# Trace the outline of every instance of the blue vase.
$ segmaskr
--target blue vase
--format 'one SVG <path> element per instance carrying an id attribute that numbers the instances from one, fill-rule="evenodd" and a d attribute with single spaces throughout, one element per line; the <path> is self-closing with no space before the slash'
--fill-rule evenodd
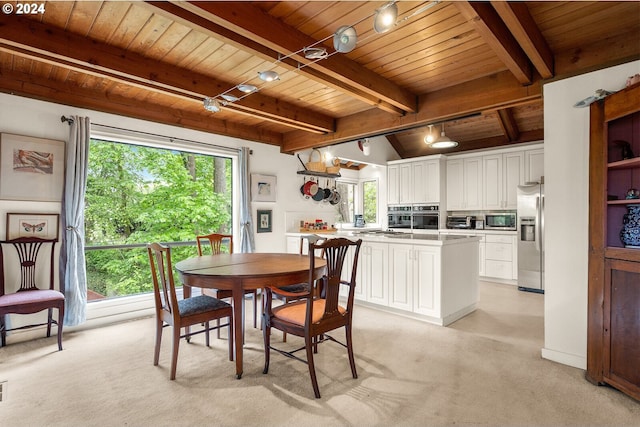
<path id="1" fill-rule="evenodd" d="M 633 205 L 627 205 L 628 212 L 623 217 L 623 227 L 620 233 L 621 240 L 625 247 L 633 247 L 640 248 L 640 204 L 635 204 Z"/>

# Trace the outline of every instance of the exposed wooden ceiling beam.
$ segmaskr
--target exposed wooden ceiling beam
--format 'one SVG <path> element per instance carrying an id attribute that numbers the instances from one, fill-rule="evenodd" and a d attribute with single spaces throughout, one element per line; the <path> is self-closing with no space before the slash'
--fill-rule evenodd
<path id="1" fill-rule="evenodd" d="M 236 2 L 232 8 L 222 2 L 179 2 L 180 6 L 219 25 L 232 30 L 242 36 L 264 45 L 284 56 L 298 51 L 307 46 L 315 45 L 318 41 L 287 25 L 247 2 Z M 323 84 L 332 85 L 337 81 L 343 83 L 341 90 L 348 91 L 354 96 L 360 97 L 362 92 L 370 95 L 369 103 L 388 112 L 398 113 L 397 109 L 407 112 L 416 112 L 416 96 L 410 92 L 340 54 L 333 55 L 326 59 L 312 63 L 300 53 L 291 58 L 307 66 L 300 69 L 300 73 L 308 73 L 315 79 L 324 77 Z M 388 105 L 395 107 L 390 109 Z"/>
<path id="2" fill-rule="evenodd" d="M 508 141 L 515 141 L 519 139 L 520 133 L 517 123 L 514 117 L 513 112 L 511 108 L 506 108 L 504 109 L 499 109 L 498 112 L 499 122 L 502 129 Z"/>
<path id="3" fill-rule="evenodd" d="M 422 125 L 449 120 L 491 109 L 507 108 L 536 99 L 540 99 L 542 95 L 542 88 L 540 84 L 533 84 L 529 86 L 522 86 L 508 70 L 491 76 L 481 78 L 424 95 L 419 99 L 419 112 L 401 117 L 395 117 L 377 110 L 371 110 L 346 117 L 337 120 L 336 132 L 325 135 L 309 135 L 295 130 L 284 135 L 283 152 L 294 152 L 314 147 L 321 147 L 368 137 L 387 134 Z"/>
<path id="4" fill-rule="evenodd" d="M 522 84 L 527 85 L 532 83 L 532 68 L 529 60 L 510 31 L 492 6 L 488 3 L 478 2 L 459 1 L 455 3 L 461 13 L 476 29 L 480 35 L 517 79 Z"/>
<path id="5" fill-rule="evenodd" d="M 204 111 L 200 114 L 170 109 L 151 102 L 143 101 L 133 102 L 131 98 L 111 94 L 101 89 L 87 89 L 74 84 L 62 83 L 49 79 L 40 79 L 25 73 L 7 70 L 1 70 L 0 87 L 1 92 L 82 108 L 90 109 L 123 116 L 197 130 L 280 146 L 282 141 L 281 134 L 252 127 L 244 126 L 213 118 Z"/>
<path id="6" fill-rule="evenodd" d="M 183 69 L 157 61 L 76 35 L 16 16 L 3 23 L 3 31 L 0 37 L 0 46 L 3 50 L 39 61 L 94 75 L 108 78 L 147 89 L 159 93 L 167 93 L 185 99 L 201 102 L 203 98 L 226 90 L 233 85 L 198 73 L 188 72 Z M 333 132 L 335 126 L 334 119 L 320 113 L 303 110 L 296 106 L 258 93 L 233 104 L 227 108 L 240 114 L 246 114 L 294 128 L 317 133 Z"/>
<path id="7" fill-rule="evenodd" d="M 526 54 L 542 78 L 551 78 L 554 74 L 554 61 L 553 54 L 544 37 L 532 17 L 526 4 L 522 2 L 494 1 L 490 2 Z"/>

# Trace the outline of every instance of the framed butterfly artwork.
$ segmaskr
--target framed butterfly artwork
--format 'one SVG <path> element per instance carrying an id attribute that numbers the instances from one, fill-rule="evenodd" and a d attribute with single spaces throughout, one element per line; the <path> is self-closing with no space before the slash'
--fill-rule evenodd
<path id="1" fill-rule="evenodd" d="M 10 240 L 21 237 L 37 237 L 45 239 L 53 239 L 58 240 L 59 236 L 59 214 L 55 213 L 7 213 L 6 236 L 6 240 Z"/>

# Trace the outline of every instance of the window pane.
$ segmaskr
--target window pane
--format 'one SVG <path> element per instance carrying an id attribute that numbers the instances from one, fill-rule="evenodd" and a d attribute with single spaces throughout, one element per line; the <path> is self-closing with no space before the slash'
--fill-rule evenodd
<path id="1" fill-rule="evenodd" d="M 341 223 L 353 223 L 355 210 L 355 198 L 356 184 L 345 182 L 337 182 L 336 185 L 337 190 L 341 197 L 340 203 L 336 205 L 338 211 L 336 216 L 337 218 L 336 222 Z"/>
<path id="2" fill-rule="evenodd" d="M 378 185 L 376 180 L 372 180 L 363 182 L 363 199 L 364 209 L 363 211 L 365 222 L 370 224 L 378 222 L 377 216 L 378 208 Z"/>
<path id="3" fill-rule="evenodd" d="M 231 158 L 219 157 L 96 140 L 91 140 L 85 204 L 85 241 L 87 246 L 143 244 L 150 242 L 186 242 L 195 240 L 195 235 L 216 232 L 232 233 Z M 87 262 L 88 288 L 99 296 L 107 297 L 127 295 L 151 291 L 151 285 L 146 247 L 124 249 L 88 250 L 86 254 Z M 195 247 L 186 246 L 172 250 L 172 263 L 196 254 Z"/>

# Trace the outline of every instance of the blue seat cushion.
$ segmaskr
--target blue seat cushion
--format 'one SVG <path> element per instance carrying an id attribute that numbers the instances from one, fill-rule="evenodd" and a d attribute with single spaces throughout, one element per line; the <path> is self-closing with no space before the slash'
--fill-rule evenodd
<path id="1" fill-rule="evenodd" d="M 177 301 L 180 315 L 184 317 L 198 314 L 209 311 L 213 311 L 229 307 L 231 307 L 231 305 L 224 301 L 205 295 L 201 295 Z"/>

